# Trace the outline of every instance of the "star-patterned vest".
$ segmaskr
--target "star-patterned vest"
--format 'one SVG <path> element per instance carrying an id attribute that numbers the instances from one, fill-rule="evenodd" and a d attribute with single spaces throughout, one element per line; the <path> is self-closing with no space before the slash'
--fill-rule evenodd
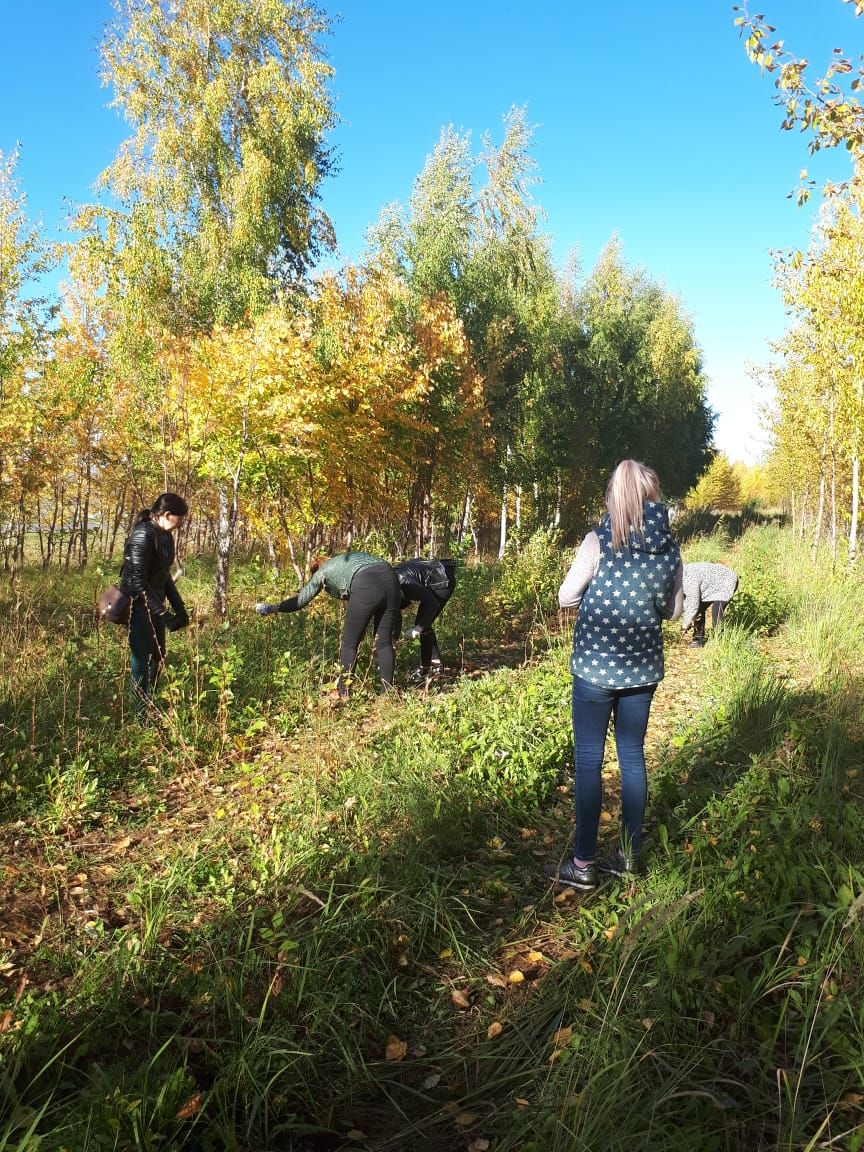
<path id="1" fill-rule="evenodd" d="M 597 572 L 584 594 L 574 631 L 573 650 L 570 663 L 571 674 L 593 685 L 616 689 L 633 688 L 658 683 L 664 676 L 662 630 L 661 621 L 671 608 L 675 573 L 680 562 L 680 550 L 669 530 L 667 509 L 664 504 L 648 501 L 643 504 L 644 534 L 632 533 L 629 547 L 613 550 L 610 521 L 608 515 L 595 531 L 599 539 L 601 555 Z"/>

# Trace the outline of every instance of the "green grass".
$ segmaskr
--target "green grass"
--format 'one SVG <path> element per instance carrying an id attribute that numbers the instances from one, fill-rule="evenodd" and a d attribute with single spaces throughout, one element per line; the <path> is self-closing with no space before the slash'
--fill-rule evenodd
<path id="1" fill-rule="evenodd" d="M 862 933 L 861 645 L 836 633 L 862 617 L 858 586 L 810 569 L 782 532 L 769 528 L 746 534 L 725 560 L 738 570 L 752 601 L 702 652 L 692 653 L 670 628 L 667 679 L 652 719 L 650 820 L 644 877 L 632 887 L 615 881 L 589 897 L 553 899 L 542 871 L 565 847 L 571 824 L 567 635 L 558 639 L 541 618 L 556 577 L 547 540 L 501 567 L 468 569 L 444 618 L 443 647 L 465 670 L 441 691 L 376 699 L 367 685 L 343 712 L 326 712 L 316 699 L 336 657 L 337 613 L 316 610 L 273 626 L 244 615 L 173 638 L 162 732 L 122 726 L 124 654 L 117 635 L 93 634 L 69 602 L 86 599 L 87 578 L 47 587 L 35 581 L 3 617 L 0 718 L 11 738 L 2 760 L 8 923 L 1 931 L 0 1149 L 90 1152 L 99 1149 L 464 1149 L 477 1139 L 505 1152 L 592 1149 L 858 1149 L 864 1146 L 864 947 Z M 251 604 L 259 573 L 240 582 Z M 535 621 L 529 644 L 518 634 Z"/>

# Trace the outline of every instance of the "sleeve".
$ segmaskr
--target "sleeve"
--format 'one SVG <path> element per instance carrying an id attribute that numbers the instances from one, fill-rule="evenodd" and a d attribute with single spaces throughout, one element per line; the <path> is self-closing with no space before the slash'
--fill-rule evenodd
<path id="1" fill-rule="evenodd" d="M 683 608 L 683 564 L 679 562 L 674 575 L 673 586 L 665 606 L 660 613 L 663 618 L 673 622 L 680 618 Z"/>
<path id="2" fill-rule="evenodd" d="M 574 608 L 579 606 L 584 593 L 597 571 L 600 559 L 600 543 L 596 533 L 591 531 L 583 540 L 577 552 L 569 571 L 559 589 L 558 600 L 560 608 Z"/>
<path id="3" fill-rule="evenodd" d="M 303 586 L 296 595 L 280 602 L 279 611 L 285 613 L 290 613 L 303 608 L 320 592 L 324 585 L 323 564 L 307 584 Z"/>
<path id="4" fill-rule="evenodd" d="M 148 582 L 156 545 L 151 532 L 143 526 L 132 530 L 125 552 L 122 580 L 123 587 L 133 596 L 145 598 L 150 613 L 155 616 L 162 615 L 165 611 L 163 599 L 152 588 Z"/>
<path id="5" fill-rule="evenodd" d="M 188 614 L 181 596 L 172 577 L 169 576 L 166 582 L 165 591 L 167 600 L 173 612 L 179 616 L 188 618 Z"/>
<path id="6" fill-rule="evenodd" d="M 700 587 L 698 577 L 690 565 L 682 565 L 683 569 L 682 585 L 683 611 L 681 618 L 681 628 L 684 632 L 691 625 L 699 610 L 700 604 Z"/>
<path id="7" fill-rule="evenodd" d="M 415 625 L 424 630 L 430 627 L 443 608 L 443 603 L 430 589 L 412 583 L 409 595 L 411 600 L 420 602 Z"/>

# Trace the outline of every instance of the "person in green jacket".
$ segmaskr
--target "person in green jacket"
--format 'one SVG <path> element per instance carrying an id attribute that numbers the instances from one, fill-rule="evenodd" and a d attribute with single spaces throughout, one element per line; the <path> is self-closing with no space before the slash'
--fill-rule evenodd
<path id="1" fill-rule="evenodd" d="M 401 601 L 401 592 L 398 578 L 390 565 L 379 558 L 360 551 L 350 551 L 328 558 L 319 559 L 312 567 L 312 578 L 297 594 L 276 604 L 258 603 L 255 610 L 262 617 L 279 612 L 293 612 L 303 608 L 322 590 L 334 598 L 347 601 L 340 653 L 341 672 L 335 688 L 339 699 L 347 699 L 350 679 L 356 662 L 360 642 L 370 622 L 374 620 L 374 649 L 383 691 L 392 688 L 394 668 L 394 643 Z"/>

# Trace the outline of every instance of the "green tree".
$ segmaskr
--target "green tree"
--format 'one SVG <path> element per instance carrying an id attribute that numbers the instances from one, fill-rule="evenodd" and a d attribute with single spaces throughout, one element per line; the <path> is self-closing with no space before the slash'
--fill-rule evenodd
<path id="1" fill-rule="evenodd" d="M 32 426 L 31 399 L 34 383 L 42 373 L 48 353 L 49 326 L 53 312 L 37 294 L 38 279 L 54 260 L 54 254 L 44 241 L 39 230 L 28 221 L 25 196 L 16 177 L 17 154 L 6 156 L 0 151 L 0 517 L 13 538 L 12 550 L 17 559 L 23 545 L 24 509 L 20 459 L 31 451 L 27 433 Z M 5 555 L 9 556 L 9 548 L 4 544 Z"/>
<path id="2" fill-rule="evenodd" d="M 714 457 L 705 473 L 687 498 L 688 505 L 692 507 L 705 508 L 721 511 L 731 511 L 740 508 L 741 492 L 740 480 L 725 455 L 718 453 Z"/>
<path id="3" fill-rule="evenodd" d="M 142 403 L 156 406 L 163 383 L 156 353 L 163 331 L 181 339 L 208 332 L 216 325 L 241 323 L 269 307 L 278 291 L 299 284 L 315 256 L 334 244 L 330 222 L 317 205 L 320 182 L 333 168 L 324 137 L 335 120 L 327 84 L 331 74 L 319 41 L 329 26 L 326 16 L 307 0 L 187 0 L 173 5 L 160 0 L 117 0 L 118 15 L 103 44 L 104 77 L 133 132 L 100 182 L 120 206 L 92 205 L 79 213 L 85 251 L 91 263 L 104 269 L 107 317 L 114 327 L 113 362 L 120 375 L 143 392 Z M 238 512 L 229 492 L 234 477 L 226 475 L 220 494 L 217 589 L 225 589 Z M 217 595 L 217 610 L 226 611 L 223 591 Z"/>

